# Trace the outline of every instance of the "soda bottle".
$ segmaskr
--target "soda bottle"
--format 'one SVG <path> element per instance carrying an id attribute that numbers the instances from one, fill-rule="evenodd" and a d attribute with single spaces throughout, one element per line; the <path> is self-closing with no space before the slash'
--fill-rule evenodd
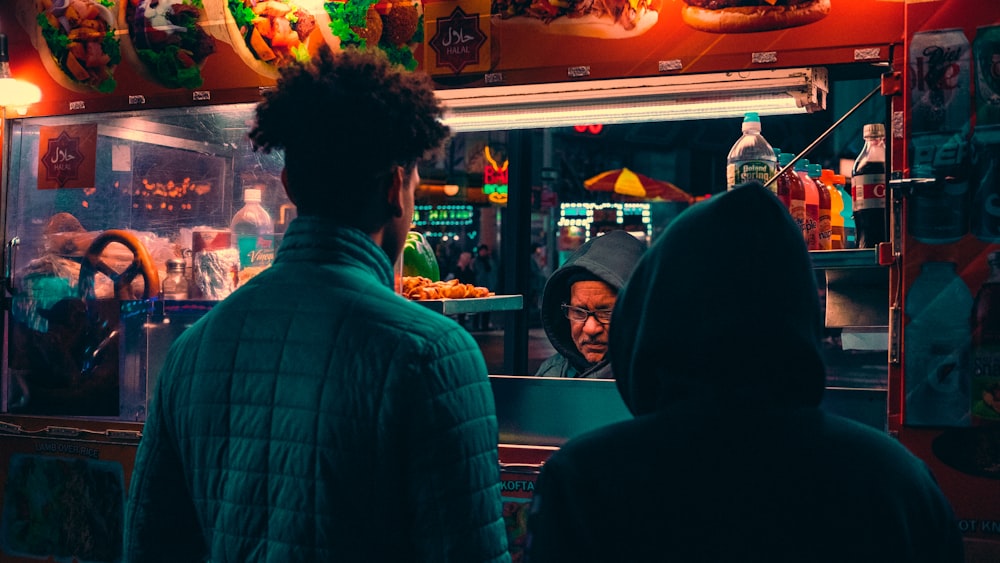
<path id="1" fill-rule="evenodd" d="M 804 187 L 805 195 L 806 219 L 804 235 L 805 235 L 806 243 L 809 250 L 819 250 L 818 230 L 819 214 L 819 196 L 818 189 L 815 183 L 809 175 L 809 161 L 806 159 L 801 159 L 796 163 L 795 170 L 801 181 Z"/>
<path id="2" fill-rule="evenodd" d="M 762 184 L 766 183 L 774 174 L 777 162 L 775 154 L 771 146 L 761 134 L 761 126 L 758 114 L 754 112 L 747 112 L 742 125 L 742 135 L 732 147 L 727 157 L 727 189 L 732 189 L 739 184 L 753 180 L 757 180 Z M 774 191 L 774 183 L 770 187 Z"/>
<path id="3" fill-rule="evenodd" d="M 856 231 L 855 222 L 853 216 L 853 201 L 849 189 L 847 189 L 847 181 L 845 176 L 840 174 L 834 174 L 834 184 L 843 201 L 843 209 L 841 213 L 843 220 L 844 229 L 843 248 L 848 249 L 856 248 Z"/>
<path id="4" fill-rule="evenodd" d="M 844 206 L 843 198 L 839 190 L 835 184 L 835 175 L 832 169 L 822 169 L 821 172 L 820 180 L 827 188 L 830 195 L 831 204 L 830 215 L 831 228 L 830 247 L 833 250 L 844 249 L 844 219 L 842 214 Z"/>
<path id="5" fill-rule="evenodd" d="M 796 172 L 790 168 L 780 175 L 774 184 L 776 186 L 778 198 L 787 208 L 792 218 L 805 234 L 806 217 L 805 196 L 804 187 Z M 779 167 L 784 169 L 794 158 L 795 154 L 782 152 L 779 156 Z"/>
<path id="6" fill-rule="evenodd" d="M 973 298 L 968 287 L 956 271 L 956 263 L 931 261 L 922 263 L 921 271 L 906 294 L 905 312 L 909 320 L 902 331 L 905 347 L 904 364 L 905 416 L 907 424 L 942 426 L 963 426 L 969 424 L 970 402 L 969 373 L 969 353 L 971 345 L 971 316 Z"/>
<path id="7" fill-rule="evenodd" d="M 975 297 L 972 313 L 972 355 L 971 409 L 974 416 L 981 419 L 1000 420 L 1000 252 L 994 251 L 987 256 L 990 271 L 988 279 L 983 283 Z"/>
<path id="8" fill-rule="evenodd" d="M 863 131 L 865 143 L 854 164 L 852 176 L 854 218 L 856 225 L 857 248 L 875 248 L 879 243 L 887 241 L 886 222 L 886 161 L 885 128 L 881 123 L 865 124 Z"/>
<path id="9" fill-rule="evenodd" d="M 818 193 L 818 217 L 817 226 L 818 250 L 830 250 L 832 243 L 832 220 L 831 216 L 832 198 L 828 187 L 821 181 L 822 171 L 821 165 L 817 164 L 810 164 L 808 170 L 809 175 L 817 187 Z"/>
<path id="10" fill-rule="evenodd" d="M 244 207 L 235 213 L 231 223 L 231 230 L 234 247 L 239 251 L 241 270 L 250 267 L 268 267 L 273 260 L 275 252 L 274 245 L 274 226 L 270 215 L 261 205 L 261 190 L 249 188 L 244 191 Z"/>

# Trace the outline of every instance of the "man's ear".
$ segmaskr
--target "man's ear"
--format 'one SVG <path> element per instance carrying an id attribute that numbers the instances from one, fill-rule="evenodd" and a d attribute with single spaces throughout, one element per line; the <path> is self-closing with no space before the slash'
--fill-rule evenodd
<path id="1" fill-rule="evenodd" d="M 283 167 L 281 171 L 280 177 L 282 185 L 288 198 L 293 204 L 298 205 L 293 195 L 288 188 L 287 169 Z"/>
<path id="2" fill-rule="evenodd" d="M 401 217 L 403 213 L 403 201 L 402 196 L 405 183 L 405 171 L 402 166 L 398 166 L 390 176 L 389 185 L 387 191 L 387 204 L 391 215 L 395 217 Z"/>

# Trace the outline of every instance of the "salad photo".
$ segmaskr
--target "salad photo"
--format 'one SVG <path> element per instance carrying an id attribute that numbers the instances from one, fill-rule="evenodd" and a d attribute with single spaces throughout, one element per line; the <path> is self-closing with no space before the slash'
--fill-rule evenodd
<path id="1" fill-rule="evenodd" d="M 199 22 L 205 18 L 203 0 L 121 0 L 120 17 L 121 26 L 128 29 L 124 54 L 134 68 L 145 78 L 166 87 L 193 89 L 200 87 L 203 82 L 201 70 L 207 58 L 215 52 L 215 40 L 201 28 Z"/>
<path id="2" fill-rule="evenodd" d="M 121 60 L 120 42 L 116 34 L 116 19 L 113 12 L 114 2 L 109 0 L 22 0 L 18 7 L 18 19 L 31 38 L 32 43 L 41 56 L 42 63 L 52 78 L 65 88 L 80 92 L 95 91 L 106 93 L 114 91 L 117 86 L 113 73 Z"/>

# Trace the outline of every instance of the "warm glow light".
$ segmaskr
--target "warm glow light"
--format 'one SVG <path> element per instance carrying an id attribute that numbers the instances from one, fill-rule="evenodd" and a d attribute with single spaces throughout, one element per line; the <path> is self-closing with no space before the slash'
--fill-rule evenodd
<path id="1" fill-rule="evenodd" d="M 0 106 L 16 111 L 20 115 L 24 115 L 30 105 L 41 101 L 41 91 L 36 85 L 23 81 L 8 77 L 2 77 L 0 80 Z"/>
<path id="2" fill-rule="evenodd" d="M 6 34 L 0 33 L 0 106 L 16 111 L 20 115 L 24 115 L 30 105 L 39 102 L 41 98 L 41 90 L 34 84 L 13 78 L 10 70 L 7 38 Z"/>
<path id="3" fill-rule="evenodd" d="M 761 116 L 811 112 L 825 109 L 828 89 L 826 69 L 812 68 L 710 74 L 501 87 L 440 90 L 436 93 L 446 107 L 444 122 L 458 132 L 568 126 L 590 123 L 602 124 L 740 117 L 747 111 L 757 111 Z"/>
<path id="4" fill-rule="evenodd" d="M 460 187 L 455 184 L 445 184 L 443 187 L 443 192 L 448 196 L 454 196 L 458 194 Z"/>

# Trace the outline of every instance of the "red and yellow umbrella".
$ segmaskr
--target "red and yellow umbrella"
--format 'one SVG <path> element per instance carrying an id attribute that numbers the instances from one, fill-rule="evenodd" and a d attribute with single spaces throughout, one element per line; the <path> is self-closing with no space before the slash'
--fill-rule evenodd
<path id="1" fill-rule="evenodd" d="M 628 196 L 651 199 L 656 198 L 668 201 L 679 201 L 691 203 L 693 200 L 692 196 L 668 181 L 657 180 L 635 172 L 627 168 L 620 169 L 603 172 L 584 181 L 585 188 L 591 191 L 606 191 Z"/>

